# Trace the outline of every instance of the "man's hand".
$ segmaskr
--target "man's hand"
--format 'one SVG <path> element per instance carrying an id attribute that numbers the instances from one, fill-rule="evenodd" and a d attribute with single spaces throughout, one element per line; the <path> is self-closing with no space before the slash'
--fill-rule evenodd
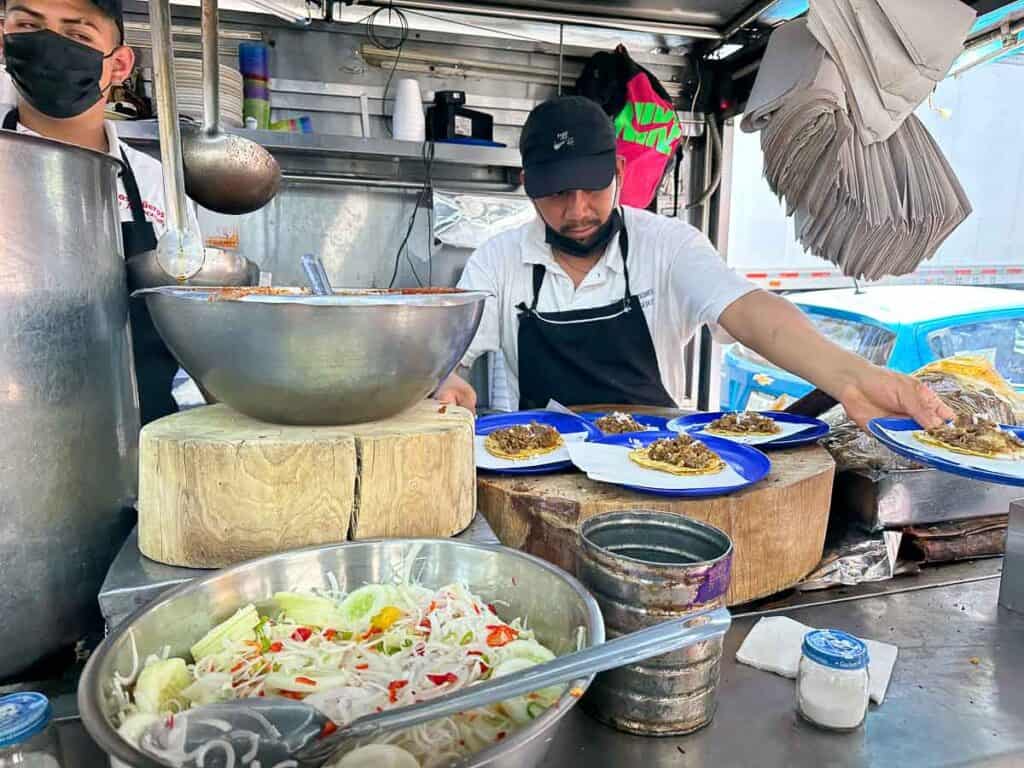
<path id="1" fill-rule="evenodd" d="M 435 399 L 444 404 L 451 404 L 463 407 L 475 412 L 477 400 L 476 392 L 471 385 L 456 373 L 452 373 L 439 387 L 435 395 Z"/>
<path id="2" fill-rule="evenodd" d="M 914 419 L 924 428 L 933 428 L 954 417 L 953 411 L 941 401 L 939 397 L 920 381 L 906 375 L 865 363 L 852 374 L 848 383 L 838 389 L 837 395 L 849 418 L 864 429 L 872 418 L 890 416 L 908 416 Z"/>

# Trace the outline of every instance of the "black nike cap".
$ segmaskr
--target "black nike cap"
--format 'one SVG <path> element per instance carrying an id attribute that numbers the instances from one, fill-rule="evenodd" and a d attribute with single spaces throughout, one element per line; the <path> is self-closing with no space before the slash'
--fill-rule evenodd
<path id="1" fill-rule="evenodd" d="M 607 188 L 614 179 L 616 166 L 615 129 L 611 119 L 596 102 L 582 96 L 566 96 L 545 101 L 532 110 L 525 123 L 520 138 L 520 149 L 524 172 L 526 194 L 532 198 L 545 197 L 573 189 L 596 190 Z"/>
<path id="2" fill-rule="evenodd" d="M 123 5 L 122 0 L 91 0 L 92 4 L 102 12 L 113 20 L 117 26 L 121 37 L 121 42 L 123 45 L 125 38 L 123 16 Z"/>

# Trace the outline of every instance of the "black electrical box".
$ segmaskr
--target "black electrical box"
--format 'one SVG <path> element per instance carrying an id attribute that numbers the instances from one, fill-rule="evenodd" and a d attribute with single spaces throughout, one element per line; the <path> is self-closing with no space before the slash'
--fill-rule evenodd
<path id="1" fill-rule="evenodd" d="M 467 139 L 474 139 L 489 142 L 493 141 L 493 117 L 485 113 L 465 108 L 465 91 L 436 91 L 434 97 L 434 102 L 427 110 L 426 126 L 428 139 L 437 141 Z"/>

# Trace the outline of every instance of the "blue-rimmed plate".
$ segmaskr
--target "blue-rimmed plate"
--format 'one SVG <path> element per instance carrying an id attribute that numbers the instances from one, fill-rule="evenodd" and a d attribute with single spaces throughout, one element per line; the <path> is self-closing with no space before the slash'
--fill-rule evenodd
<path id="1" fill-rule="evenodd" d="M 734 436 L 715 435 L 702 431 L 712 422 L 728 413 L 726 410 L 717 412 L 699 413 L 675 418 L 668 422 L 667 428 L 672 431 L 703 435 L 750 445 L 754 445 L 763 450 L 770 450 L 797 447 L 813 443 L 827 435 L 830 429 L 827 423 L 819 419 L 776 411 L 760 411 L 756 412 L 774 419 L 784 431 L 779 437 L 762 436 L 750 438 Z"/>
<path id="2" fill-rule="evenodd" d="M 489 415 L 477 419 L 475 431 L 475 458 L 477 468 L 484 471 L 507 474 L 539 474 L 569 468 L 573 465 L 565 445 L 553 452 L 521 460 L 509 460 L 495 457 L 484 448 L 484 438 L 494 430 L 516 425 L 525 425 L 534 422 L 551 426 L 559 432 L 566 443 L 601 437 L 600 431 L 592 424 L 578 416 L 545 410 L 533 410 Z"/>
<path id="3" fill-rule="evenodd" d="M 638 423 L 645 427 L 645 431 L 667 431 L 668 418 L 658 416 L 634 413 L 630 413 L 626 410 L 617 412 L 629 414 Z M 612 413 L 610 412 L 587 412 L 579 414 L 582 418 L 596 426 L 597 420 Z M 603 433 L 598 433 L 603 436 Z"/>
<path id="4" fill-rule="evenodd" d="M 1024 459 L 990 459 L 962 454 L 919 442 L 913 435 L 922 429 L 913 419 L 891 418 L 872 419 L 868 425 L 868 431 L 888 448 L 901 456 L 942 471 L 984 481 L 1015 486 L 1024 486 Z M 1007 426 L 1001 426 L 1004 430 L 1009 431 L 1024 439 L 1024 428 Z"/>
<path id="5" fill-rule="evenodd" d="M 723 495 L 743 489 L 761 480 L 769 473 L 771 466 L 769 458 L 758 449 L 723 439 L 702 435 L 697 438 L 726 462 L 726 468 L 712 475 L 679 476 L 642 467 L 631 460 L 628 455 L 634 448 L 646 446 L 658 439 L 676 437 L 678 433 L 663 431 L 609 436 L 584 443 L 573 443 L 567 447 L 574 464 L 593 480 L 611 483 L 643 493 L 673 497 L 702 497 Z"/>

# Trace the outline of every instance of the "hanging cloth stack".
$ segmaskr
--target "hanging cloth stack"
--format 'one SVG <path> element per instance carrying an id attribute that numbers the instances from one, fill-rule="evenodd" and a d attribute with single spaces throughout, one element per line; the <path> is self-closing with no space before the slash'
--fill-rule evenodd
<path id="1" fill-rule="evenodd" d="M 941 80 L 961 50 L 975 13 L 958 0 L 811 0 L 809 15 L 776 28 L 769 42 L 740 127 L 747 132 L 760 131 L 766 178 L 773 192 L 785 202 L 787 214 L 795 217 L 796 236 L 807 250 L 836 264 L 845 275 L 871 280 L 911 272 L 934 252 L 971 211 L 970 203 L 940 149 L 913 112 Z"/>

